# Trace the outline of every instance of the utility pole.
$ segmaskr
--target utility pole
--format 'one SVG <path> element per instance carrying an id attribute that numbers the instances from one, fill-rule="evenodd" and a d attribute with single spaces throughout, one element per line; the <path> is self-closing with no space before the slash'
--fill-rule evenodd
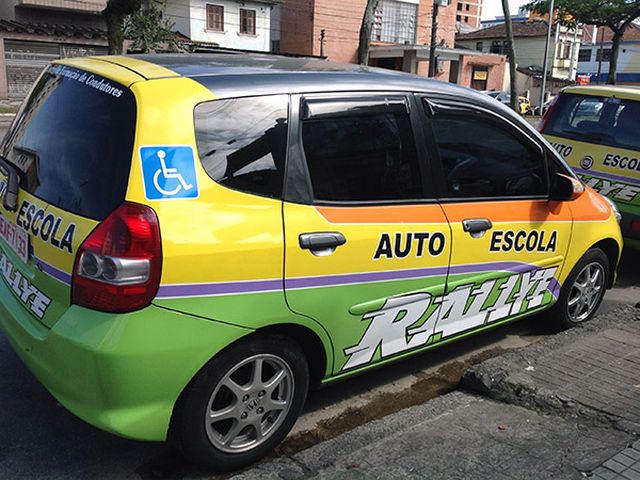
<path id="1" fill-rule="evenodd" d="M 436 52 L 437 32 L 438 22 L 437 24 L 437 19 L 439 8 L 439 0 L 434 0 L 432 16 L 431 35 L 429 55 L 428 77 L 433 78 L 435 75 Z"/>
<path id="2" fill-rule="evenodd" d="M 325 29 L 322 29 L 320 33 L 320 56 L 323 57 L 324 57 L 324 53 L 325 33 Z"/>
<path id="3" fill-rule="evenodd" d="M 548 53 L 554 17 L 554 0 L 551 0 L 550 5 L 548 25 L 548 29 L 545 44 L 545 48 L 543 65 L 542 80 L 541 92 L 540 97 L 540 111 L 542 111 L 545 100 L 546 81 L 547 77 L 548 57 Z M 555 54 L 554 59 L 555 61 Z"/>
<path id="4" fill-rule="evenodd" d="M 601 82 L 601 75 L 602 65 L 604 53 L 603 46 L 604 48 L 604 36 L 605 28 L 607 27 L 602 26 L 601 28 L 601 32 L 599 50 L 597 50 L 597 56 L 599 56 L 598 64 L 597 79 L 598 86 Z"/>

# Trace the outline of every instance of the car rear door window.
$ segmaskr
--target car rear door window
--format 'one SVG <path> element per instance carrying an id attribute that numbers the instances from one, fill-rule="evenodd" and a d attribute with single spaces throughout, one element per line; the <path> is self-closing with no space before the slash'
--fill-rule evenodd
<path id="1" fill-rule="evenodd" d="M 288 95 L 237 98 L 213 101 L 198 105 L 195 110 L 195 123 L 197 147 L 203 167 L 213 180 L 229 188 L 245 192 L 273 198 L 281 198 L 283 175 L 286 155 L 289 99 Z"/>
<path id="2" fill-rule="evenodd" d="M 423 194 L 420 167 L 408 110 L 403 99 L 394 98 L 388 101 L 375 99 L 370 103 L 357 99 L 307 105 L 307 114 L 302 123 L 302 140 L 315 200 L 323 202 L 369 202 L 420 199 Z"/>
<path id="3" fill-rule="evenodd" d="M 534 197 L 547 195 L 546 180 L 547 176 L 546 165 L 543 154 L 524 142 L 505 125 L 487 116 L 470 112 L 460 113 L 438 113 L 430 119 L 442 164 L 445 180 L 444 193 L 447 198 L 497 198 Z"/>

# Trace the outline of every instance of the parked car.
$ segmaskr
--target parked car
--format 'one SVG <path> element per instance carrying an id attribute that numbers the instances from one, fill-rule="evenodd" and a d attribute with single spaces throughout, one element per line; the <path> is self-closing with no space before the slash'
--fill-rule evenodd
<path id="1" fill-rule="evenodd" d="M 483 91 L 483 93 L 510 107 L 511 97 L 509 92 L 501 91 Z M 519 113 L 523 115 L 531 113 L 531 105 L 529 101 L 526 97 L 522 96 L 518 96 L 518 101 Z"/>
<path id="2" fill-rule="evenodd" d="M 546 117 L 541 128 L 545 136 L 587 184 L 616 202 L 622 214 L 622 228 L 626 245 L 640 249 L 640 89 L 631 87 L 593 86 L 565 88 L 553 108 Z"/>
<path id="3" fill-rule="evenodd" d="M 60 403 L 82 419 L 104 430 L 133 439 L 174 442 L 189 459 L 216 470 L 234 470 L 262 458 L 286 436 L 302 409 L 309 385 L 341 380 L 489 328 L 544 311 L 567 327 L 591 320 L 607 288 L 611 288 L 622 245 L 614 209 L 603 197 L 583 185 L 542 137 L 519 116 L 485 96 L 457 86 L 404 74 L 306 59 L 251 55 L 149 55 L 56 60 L 40 77 L 0 147 L 3 192 L 0 223 L 0 326 L 21 358 Z"/>
<path id="4" fill-rule="evenodd" d="M 532 115 L 543 116 L 545 115 L 547 111 L 551 108 L 557 97 L 556 95 L 545 102 L 544 103 L 541 110 L 539 105 L 532 107 L 531 111 Z"/>

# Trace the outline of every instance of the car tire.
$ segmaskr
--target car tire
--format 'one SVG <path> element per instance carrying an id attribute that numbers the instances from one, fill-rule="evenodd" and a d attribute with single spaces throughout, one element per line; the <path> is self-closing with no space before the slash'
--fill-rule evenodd
<path id="1" fill-rule="evenodd" d="M 610 262 L 605 253 L 600 248 L 593 248 L 588 251 L 573 268 L 561 289 L 558 300 L 554 306 L 552 312 L 557 321 L 566 328 L 574 327 L 592 319 L 596 313 L 602 300 L 610 278 Z"/>
<path id="2" fill-rule="evenodd" d="M 219 472 L 231 471 L 250 465 L 265 456 L 282 441 L 293 426 L 305 402 L 309 383 L 309 367 L 303 351 L 299 345 L 289 337 L 277 335 L 256 335 L 240 341 L 220 353 L 207 363 L 190 383 L 181 396 L 175 408 L 171 426 L 170 439 L 188 460 L 204 468 Z M 257 378 L 258 364 L 262 374 Z"/>

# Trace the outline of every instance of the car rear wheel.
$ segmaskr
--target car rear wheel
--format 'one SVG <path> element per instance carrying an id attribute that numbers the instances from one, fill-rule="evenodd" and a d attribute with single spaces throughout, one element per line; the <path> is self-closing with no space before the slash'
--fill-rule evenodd
<path id="1" fill-rule="evenodd" d="M 304 353 L 297 343 L 286 337 L 274 335 L 251 337 L 232 346 L 215 357 L 202 369 L 187 388 L 178 403 L 172 425 L 172 439 L 188 459 L 201 466 L 218 471 L 228 471 L 246 466 L 260 459 L 281 442 L 294 424 L 303 406 L 309 383 L 309 371 Z"/>
<path id="2" fill-rule="evenodd" d="M 554 307 L 554 313 L 558 320 L 566 327 L 572 327 L 591 320 L 595 314 L 602 300 L 610 278 L 610 266 L 608 258 L 602 250 L 595 248 L 588 251 L 575 266 L 569 275 L 561 290 L 559 299 Z"/>

